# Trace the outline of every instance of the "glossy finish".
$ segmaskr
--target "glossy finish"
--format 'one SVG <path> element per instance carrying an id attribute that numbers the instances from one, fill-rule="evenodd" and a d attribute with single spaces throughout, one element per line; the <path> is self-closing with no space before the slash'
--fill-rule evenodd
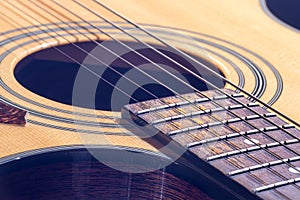
<path id="1" fill-rule="evenodd" d="M 26 111 L 19 109 L 13 106 L 11 106 L 7 104 L 0 102 L 0 123 L 16 125 L 24 126 L 26 124 L 26 120 L 25 117 L 27 113 Z"/>
<path id="2" fill-rule="evenodd" d="M 191 93 L 183 95 L 164 98 L 128 105 L 124 109 L 122 113 L 125 120 L 134 123 L 132 131 L 144 138 L 142 134 L 147 133 L 154 138 L 152 140 L 144 139 L 156 147 L 159 142 L 167 146 L 171 146 L 171 139 L 183 148 L 187 148 L 190 153 L 198 157 L 199 162 L 207 162 L 213 172 L 208 174 L 216 180 L 222 180 L 218 175 L 217 170 L 221 171 L 228 180 L 228 184 L 223 180 L 222 183 L 229 188 L 235 188 L 234 184 L 230 185 L 230 180 L 235 180 L 241 184 L 251 192 L 259 197 L 269 199 L 286 198 L 297 199 L 299 195 L 300 189 L 298 185 L 300 181 L 298 174 L 294 174 L 290 172 L 290 168 L 296 169 L 300 162 L 299 149 L 299 145 L 300 131 L 293 126 L 288 124 L 273 113 L 268 112 L 257 104 L 253 103 L 241 95 L 229 90 L 212 90 L 199 93 Z M 169 148 L 177 152 L 180 147 L 174 145 Z M 239 191 L 243 196 L 243 189 L 237 187 L 235 191 Z M 192 156 L 184 156 L 187 160 Z M 215 180 L 215 185 L 220 184 Z M 203 164 L 201 170 L 205 169 Z M 158 133 L 153 136 L 153 133 Z"/>
<path id="3" fill-rule="evenodd" d="M 144 173 L 131 173 L 119 171 L 108 166 L 123 167 L 127 170 L 130 169 L 142 170 L 157 167 L 167 160 L 155 153 L 134 149 L 119 147 L 112 147 L 90 146 L 88 150 L 84 147 L 74 146 L 72 147 L 46 149 L 34 152 L 29 152 L 18 155 L 2 160 L 0 167 L 0 187 L 1 199 L 10 200 L 26 200 L 41 199 L 45 200 L 60 199 L 106 199 L 113 200 L 128 199 L 132 200 L 153 199 L 167 199 L 210 200 L 210 198 L 194 186 L 187 182 L 173 175 L 183 173 L 185 168 L 175 164 L 164 170 L 157 170 Z M 90 151 L 101 156 L 107 165 L 100 162 L 91 155 Z M 139 156 L 143 157 L 145 162 L 138 162 Z M 125 158 L 125 152 L 131 152 L 130 156 Z"/>
<path id="4" fill-rule="evenodd" d="M 283 22 L 299 30 L 300 32 L 300 22 L 299 18 L 300 2 L 297 0 L 287 0 L 283 1 L 273 0 L 265 0 L 266 2 L 267 7 L 273 15 Z"/>

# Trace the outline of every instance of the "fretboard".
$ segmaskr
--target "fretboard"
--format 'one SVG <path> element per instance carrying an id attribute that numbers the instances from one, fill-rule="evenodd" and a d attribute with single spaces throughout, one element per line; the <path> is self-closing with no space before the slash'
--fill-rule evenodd
<path id="1" fill-rule="evenodd" d="M 199 158 L 208 163 L 216 169 L 242 185 L 248 190 L 260 197 L 264 199 L 299 199 L 300 193 L 300 144 L 299 142 L 300 134 L 299 130 L 276 115 L 262 108 L 259 104 L 251 102 L 241 94 L 237 94 L 230 90 L 226 89 L 221 92 L 217 90 L 200 93 L 194 93 L 177 96 L 168 97 L 125 106 L 122 113 L 124 117 L 129 116 L 140 126 L 150 125 L 155 130 L 177 142 Z"/>

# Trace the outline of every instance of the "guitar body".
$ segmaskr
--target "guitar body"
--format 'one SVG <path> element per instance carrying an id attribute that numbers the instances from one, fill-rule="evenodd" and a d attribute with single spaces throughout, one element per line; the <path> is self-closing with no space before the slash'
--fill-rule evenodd
<path id="1" fill-rule="evenodd" d="M 74 43 L 89 51 L 94 47 L 90 47 L 88 41 L 112 41 L 110 37 L 97 30 L 92 24 L 131 45 L 132 41 L 127 35 L 116 31 L 95 14 L 100 15 L 138 37 L 144 38 L 134 28 L 112 13 L 92 1 L 82 1 L 88 8 L 96 10 L 94 14 L 79 4 L 72 1 L 58 1 L 58 4 L 51 1 L 31 2 L 25 3 L 21 1 L 2 1 L 1 6 L 0 40 L 4 42 L 0 47 L 1 58 L 0 69 L 1 82 L 0 93 L 1 101 L 12 106 L 28 111 L 26 116 L 27 122 L 26 126 L 19 126 L 0 124 L 0 157 L 3 163 L 9 156 L 24 152 L 48 148 L 69 146 L 92 145 L 119 146 L 157 152 L 156 148 L 139 137 L 129 134 L 128 130 L 118 125 L 122 110 L 107 108 L 103 106 L 96 110 L 90 108 L 78 107 L 74 109 L 71 100 L 65 102 L 59 98 L 55 99 L 55 88 L 59 91 L 59 85 L 53 86 L 54 96 L 50 94 L 31 87 L 30 77 L 37 77 L 42 76 L 26 68 L 30 59 L 45 60 L 52 63 L 59 62 L 69 64 L 70 60 L 56 56 L 59 50 L 71 55 L 77 49 L 67 45 Z M 225 78 L 292 119 L 296 122 L 300 121 L 300 113 L 297 105 L 300 100 L 299 86 L 300 62 L 299 33 L 283 26 L 271 18 L 266 12 L 258 0 L 231 1 L 209 0 L 175 2 L 171 0 L 157 1 L 148 1 L 128 0 L 124 2 L 113 0 L 103 0 L 102 3 L 156 34 L 174 43 L 176 47 L 206 63 Z M 64 76 L 68 76 L 69 72 L 56 76 L 62 79 L 40 78 L 35 84 L 51 85 L 51 81 L 60 81 L 64 84 Z M 164 49 L 160 43 L 146 37 L 146 41 Z M 235 89 L 232 85 L 221 82 L 221 88 Z M 78 57 L 85 55 L 78 54 L 78 56 L 73 55 L 80 63 L 89 62 Z M 43 77 L 47 77 L 46 68 L 40 68 Z M 73 112 L 82 114 L 78 119 Z M 109 47 L 115 45 L 108 42 L 104 42 Z M 67 10 L 58 5 L 66 6 Z M 183 34 L 186 38 L 179 39 Z M 35 67 L 44 64 L 40 62 Z M 51 76 L 55 77 L 56 70 Z M 58 48 L 53 50 L 54 45 Z M 167 47 L 165 51 L 170 52 Z M 100 126 L 94 124 L 104 124 Z"/>

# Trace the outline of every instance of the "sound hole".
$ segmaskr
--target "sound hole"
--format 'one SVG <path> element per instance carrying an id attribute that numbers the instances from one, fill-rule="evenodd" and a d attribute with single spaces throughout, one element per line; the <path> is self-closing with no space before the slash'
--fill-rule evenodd
<path id="1" fill-rule="evenodd" d="M 28 56 L 19 62 L 14 70 L 14 74 L 19 83 L 29 90 L 39 95 L 64 104 L 72 105 L 72 96 L 74 81 L 81 65 L 84 61 L 88 54 L 83 51 L 89 52 L 95 48 L 96 44 L 92 42 L 83 42 L 79 43 L 63 45 L 43 50 Z M 111 99 L 113 92 L 117 92 L 120 97 L 127 96 L 114 88 L 115 84 L 120 80 L 121 76 L 108 67 L 98 63 L 96 68 L 106 68 L 101 77 L 110 83 L 100 79 L 95 96 L 95 105 L 92 107 L 83 103 L 78 103 L 77 107 L 94 108 L 101 110 L 110 110 L 119 111 L 123 105 L 112 108 Z M 176 71 L 175 76 L 182 76 L 187 80 L 189 84 L 201 91 L 207 90 L 206 84 L 199 80 L 197 78 L 181 69 L 178 65 L 148 48 L 137 49 L 137 52 L 145 56 L 155 63 L 168 66 Z M 174 95 L 173 92 L 163 85 L 158 83 L 153 83 L 142 85 L 133 92 L 129 103 Z M 158 46 L 153 46 L 158 50 L 194 72 L 211 81 L 219 88 L 224 87 L 224 82 L 203 68 L 197 69 L 188 61 L 179 55 Z M 126 63 L 124 59 L 138 67 L 150 63 L 146 59 L 142 58 L 132 51 L 124 54 L 114 60 L 109 66 L 120 73 L 125 74 L 133 68 L 130 64 Z M 223 74 L 213 65 L 206 61 L 191 55 L 219 74 Z M 161 73 L 154 65 L 145 69 L 145 73 L 150 74 Z M 180 94 L 189 92 L 184 89 L 179 89 Z M 130 42 L 125 42 L 125 44 L 130 44 Z M 102 60 L 101 55 L 98 59 Z M 79 48 L 84 49 L 84 51 L 80 50 Z M 105 43 L 109 43 L 107 40 Z"/>
<path id="2" fill-rule="evenodd" d="M 300 1 L 298 0 L 287 0 L 283 1 L 273 0 L 266 0 L 266 4 L 269 10 L 277 17 L 284 22 L 297 29 L 300 30 L 300 22 L 299 15 L 300 5 Z"/>
<path id="3" fill-rule="evenodd" d="M 188 200 L 210 199 L 202 192 L 198 188 L 166 171 L 158 170 L 152 172 L 142 173 L 128 173 L 115 170 L 105 165 L 98 161 L 85 149 L 68 149 L 70 150 L 51 151 L 37 155 L 33 155 L 16 160 L 0 165 L 0 187 L 1 199 L 10 200 L 21 199 L 25 200 L 40 199 L 46 200 L 59 199 L 107 199 L 111 200 L 130 199 L 190 199 Z M 120 166 L 138 168 L 144 168 L 148 166 L 135 165 L 133 160 L 127 161 L 123 158 L 123 162 L 113 163 Z M 123 151 L 112 148 L 103 149 L 99 148 L 98 150 L 94 149 L 98 153 L 121 155 Z M 163 159 L 159 156 L 143 153 L 145 157 L 155 163 L 163 162 Z"/>

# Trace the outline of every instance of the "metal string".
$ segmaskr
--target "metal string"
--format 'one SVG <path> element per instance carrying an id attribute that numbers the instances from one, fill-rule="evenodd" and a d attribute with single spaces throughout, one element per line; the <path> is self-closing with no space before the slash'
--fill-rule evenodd
<path id="1" fill-rule="evenodd" d="M 257 101 L 269 109 L 285 118 L 299 127 L 300 127 L 300 124 L 282 113 L 278 111 L 259 99 L 238 86 L 224 77 L 212 70 L 208 67 L 194 58 L 177 48 L 171 45 L 152 33 L 145 29 L 143 27 L 128 19 L 116 11 L 102 3 L 98 0 L 92 0 L 104 8 L 108 10 L 126 22 L 132 25 L 155 39 L 168 47 L 169 47 L 176 51 L 192 60 L 216 75 L 217 76 L 231 85 L 237 89 L 241 91 L 256 101 Z M 77 3 L 81 5 L 87 9 L 87 10 L 92 12 L 99 17 L 101 17 L 100 15 L 94 12 L 90 9 L 81 3 L 77 0 L 73 0 Z M 200 79 L 203 78 L 186 68 L 183 69 L 185 69 Z"/>
<path id="2" fill-rule="evenodd" d="M 148 44 L 140 40 L 134 36 L 130 34 L 120 27 L 112 22 L 111 22 L 100 15 L 93 10 L 90 9 L 86 6 L 79 2 L 80 1 L 75 0 L 76 4 L 77 3 L 95 15 L 111 25 L 116 28 L 120 30 L 137 41 L 143 44 L 151 49 L 157 53 L 163 56 L 191 74 L 192 74 L 199 79 L 205 82 L 220 92 L 236 102 L 239 103 L 238 101 L 227 94 L 211 83 L 200 76 L 194 72 L 190 70 L 173 59 L 166 55 L 162 53 Z M 289 134 L 286 130 L 283 129 L 273 122 L 270 121 L 266 118 L 262 116 L 263 119 L 269 122 L 280 129 L 280 130 L 285 132 Z M 193 58 L 190 59 L 194 60 L 202 66 L 206 68 L 207 70 L 211 70 L 211 69 Z M 166 46 L 170 47 L 178 52 L 183 55 L 185 55 L 185 53 L 169 45 Z M 148 34 L 148 31 L 145 30 L 140 27 L 136 27 L 139 29 L 143 31 Z M 66 9 L 71 13 L 73 12 L 61 5 L 62 8 Z M 247 108 L 258 115 L 255 111 L 248 107 Z M 151 35 L 148 35 L 155 38 L 155 39 L 158 38 Z M 57 4 L 60 4 L 56 2 L 51 0 Z M 186 57 L 190 57 L 188 54 Z M 218 73 L 214 72 L 212 73 L 216 74 Z M 255 98 L 252 95 L 251 98 Z M 118 12 L 116 15 L 119 16 Z M 74 12 L 72 13 L 76 16 Z M 105 7 L 105 8 L 109 9 L 106 7 Z M 164 42 L 164 43 L 168 44 L 165 42 Z M 220 76 L 219 73 L 218 76 Z"/>
<path id="3" fill-rule="evenodd" d="M 73 14 L 75 15 L 74 12 Z M 64 7 L 64 9 L 65 9 L 65 8 Z"/>
<path id="4" fill-rule="evenodd" d="M 185 55 L 195 61 L 199 63 L 199 64 L 203 64 L 201 63 L 185 53 L 178 49 L 165 42 L 155 35 L 154 35 L 150 32 L 145 29 L 144 29 L 138 25 L 133 22 L 132 22 L 125 18 L 115 11 L 103 4 L 96 0 L 95 1 L 97 2 L 105 8 L 109 10 L 113 13 L 115 14 L 127 22 L 131 24 L 135 27 L 138 28 L 149 35 L 150 36 L 156 39 L 162 43 L 169 47 L 172 47 L 172 49 L 176 50 L 184 55 Z M 209 70 L 211 71 L 218 76 L 221 76 L 215 72 L 213 70 Z M 239 86 L 234 85 L 236 88 L 241 89 L 241 88 L 237 87 Z M 290 133 L 284 130 L 284 132 L 289 133 L 287 134 L 291 135 Z M 292 152 L 296 153 L 297 156 L 298 154 L 292 150 Z M 204 68 L 208 69 L 210 68 L 206 67 Z M 202 77 L 199 77 L 199 79 L 202 79 Z M 231 82 L 227 80 L 225 80 L 228 82 Z M 217 87 L 216 89 L 220 91 Z M 240 90 L 244 92 L 246 91 L 242 90 Z M 273 123 L 271 123 L 274 125 L 277 125 Z M 297 122 L 296 124 L 299 126 L 299 125 Z M 298 139 L 296 136 L 295 138 L 298 140 Z M 281 126 L 280 129 L 282 130 Z M 286 145 L 282 145 L 285 146 L 286 148 Z M 287 149 L 291 150 L 290 148 Z M 222 91 L 221 91 L 222 93 L 224 92 Z M 249 95 L 248 92 L 247 94 Z M 265 120 L 268 121 L 270 120 Z M 294 137 L 293 134 L 292 136 Z M 271 138 L 273 139 L 272 136 Z M 77 0 L 76 2 L 78 2 Z M 221 78 L 223 78 L 222 76 Z M 250 110 L 252 110 L 251 108 Z M 232 83 L 231 84 L 232 86 Z"/>
<path id="5" fill-rule="evenodd" d="M 59 7 L 61 7 L 66 10 L 67 10 L 74 15 L 84 21 L 85 21 L 85 20 L 81 18 L 73 12 L 66 8 L 61 5 L 62 4 L 57 3 L 56 4 L 61 6 Z M 198 89 L 194 88 L 192 89 L 196 90 Z M 104 32 L 98 29 L 100 31 L 103 33 Z M 121 41 L 115 40 L 119 42 Z M 253 126 L 253 127 L 257 129 L 257 128 Z M 110 37 L 113 39 L 115 38 Z M 96 26 L 95 28 L 97 28 Z M 197 109 L 199 109 L 198 107 Z"/>
<path id="6" fill-rule="evenodd" d="M 136 28 L 140 29 L 144 32 L 148 34 L 149 36 L 153 37 L 159 41 L 165 44 L 169 47 L 171 47 L 176 50 L 180 53 L 186 55 L 184 52 L 182 52 L 174 47 L 171 46 L 156 36 L 148 32 L 147 30 L 143 29 L 139 26 L 133 22 L 131 22 L 123 17 L 122 16 L 106 6 L 102 4 L 98 1 L 95 2 L 97 2 L 105 8 L 109 10 L 118 16 L 123 19 L 127 22 L 134 25 Z M 97 13 L 81 3 L 79 1 L 75 0 L 76 4 L 77 3 L 89 11 L 96 15 L 103 20 L 115 27 L 119 29 L 123 32 L 135 39 L 139 42 L 141 42 L 147 46 L 148 47 L 147 43 L 145 43 L 141 41 L 135 37 L 131 35 L 124 30 L 122 30 L 122 28 L 114 24 L 108 20 L 101 16 Z M 298 140 L 298 138 L 293 135 L 290 134 L 290 133 L 273 122 L 264 117 L 261 117 L 265 120 L 269 122 L 274 125 L 282 131 L 285 132 L 291 136 Z M 175 61 L 171 58 L 166 55 L 164 55 L 165 57 L 184 68 L 186 68 L 177 62 Z M 227 94 L 222 91 L 218 88 L 213 85 L 214 88 L 218 90 L 224 94 L 228 96 Z M 62 8 L 69 10 L 69 12 L 74 14 L 74 15 L 78 16 L 73 12 L 66 8 L 61 5 Z M 196 74 L 197 78 L 200 77 L 198 78 L 206 82 L 208 81 L 203 80 L 203 78 Z M 293 152 L 297 155 L 299 155 L 297 153 L 284 145 L 281 146 L 284 146 Z M 250 110 L 255 112 L 253 113 L 259 114 L 250 108 L 248 107 L 246 107 Z M 191 58 L 200 64 L 203 65 L 203 64 L 193 58 Z M 230 98 L 237 102 L 237 100 L 229 96 L 229 98 Z M 271 137 L 267 135 L 269 137 L 277 142 L 279 142 L 278 141 Z M 156 50 L 157 53 L 162 54 L 162 53 Z M 207 69 L 207 68 L 210 69 L 208 67 L 204 67 Z M 192 72 L 190 72 L 194 74 L 196 73 Z M 188 54 L 187 57 L 190 57 Z M 153 47 L 151 48 L 155 50 Z"/>
<path id="7" fill-rule="evenodd" d="M 72 12 L 73 14 L 77 16 L 77 15 Z M 71 12 L 70 9 L 69 12 Z M 133 38 L 137 39 L 134 37 L 133 37 Z M 100 17 L 103 19 L 101 16 Z M 105 18 L 104 20 L 106 21 Z M 273 137 L 272 139 L 274 140 Z M 78 2 L 77 0 L 76 2 Z M 58 3 L 57 2 L 57 4 L 58 4 Z M 65 9 L 65 8 L 64 7 L 64 9 Z M 268 121 L 268 120 L 267 119 L 267 121 Z M 275 141 L 276 141 L 276 140 L 275 139 Z M 295 152 L 294 151 L 294 153 L 295 153 Z M 273 154 L 273 153 L 272 152 L 272 154 Z M 296 154 L 297 154 L 297 153 L 296 152 Z"/>
<path id="8" fill-rule="evenodd" d="M 82 6 L 86 9 L 94 14 L 104 20 L 108 23 L 120 30 L 126 34 L 130 36 L 139 42 L 143 43 L 145 45 L 155 51 L 159 54 L 164 56 L 164 57 L 178 65 L 183 68 L 189 70 L 190 73 L 194 75 L 201 80 L 205 82 L 211 86 L 215 89 L 224 94 L 234 101 L 238 103 L 239 103 L 238 101 L 221 90 L 214 85 L 209 82 L 198 75 L 186 68 L 176 61 L 164 54 L 160 52 L 151 46 L 150 46 L 146 43 L 145 43 L 138 39 L 134 36 L 128 33 L 120 27 L 101 16 L 95 12 L 84 5 L 75 0 L 75 2 Z M 290 135 L 290 133 L 284 129 L 268 119 L 266 117 L 262 116 L 262 118 L 278 128 L 282 131 Z M 245 106 L 247 109 L 255 113 L 255 114 L 259 114 L 257 112 L 247 106 Z M 76 17 L 76 14 L 68 9 L 64 7 L 61 5 L 62 8 L 66 9 L 71 13 L 73 13 Z M 298 139 L 298 138 L 292 135 L 291 135 L 293 138 Z M 197 89 L 195 88 L 191 88 L 193 89 L 197 91 Z M 120 41 L 116 40 L 114 41 L 118 41 L 118 42 Z M 247 123 L 249 122 L 244 121 Z M 202 62 L 201 65 L 203 65 Z M 197 62 L 199 62 L 198 60 Z"/>

